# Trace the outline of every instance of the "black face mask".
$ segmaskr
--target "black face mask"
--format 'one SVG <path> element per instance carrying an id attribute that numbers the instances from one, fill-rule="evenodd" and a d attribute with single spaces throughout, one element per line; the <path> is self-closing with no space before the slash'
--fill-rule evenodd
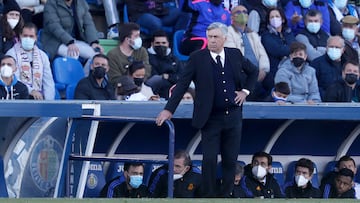
<path id="1" fill-rule="evenodd" d="M 162 57 L 166 56 L 167 52 L 167 47 L 165 46 L 154 46 L 153 48 L 155 52 L 157 55 Z"/>
<path id="2" fill-rule="evenodd" d="M 355 74 L 349 73 L 345 75 L 345 81 L 349 84 L 351 85 L 357 82 L 358 78 L 359 77 Z"/>
<path id="3" fill-rule="evenodd" d="M 218 6 L 222 4 L 222 0 L 210 0 L 210 4 L 211 3 L 215 5 Z"/>
<path id="4" fill-rule="evenodd" d="M 144 78 L 134 78 L 134 82 L 136 86 L 137 85 L 139 88 L 141 86 L 144 81 Z"/>
<path id="5" fill-rule="evenodd" d="M 93 74 L 96 79 L 100 79 L 104 78 L 106 73 L 106 69 L 104 67 L 100 66 L 96 67 L 95 67 L 93 71 Z"/>
<path id="6" fill-rule="evenodd" d="M 299 57 L 296 57 L 292 59 L 292 63 L 293 63 L 295 67 L 301 67 L 305 61 L 303 58 Z"/>

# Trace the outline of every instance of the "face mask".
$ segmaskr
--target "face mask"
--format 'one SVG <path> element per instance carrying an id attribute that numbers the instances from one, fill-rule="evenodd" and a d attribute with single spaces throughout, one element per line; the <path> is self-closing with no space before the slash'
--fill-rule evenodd
<path id="1" fill-rule="evenodd" d="M 317 33 L 320 29 L 321 26 L 320 23 L 314 22 L 309 22 L 311 23 L 307 23 L 306 27 L 309 32 L 313 33 Z"/>
<path id="2" fill-rule="evenodd" d="M 181 174 L 175 174 L 174 173 L 173 178 L 174 181 L 182 178 L 184 176 Z"/>
<path id="3" fill-rule="evenodd" d="M 241 25 L 246 25 L 246 24 L 248 20 L 248 14 L 242 13 L 241 13 L 237 15 L 234 19 L 235 22 Z"/>
<path id="4" fill-rule="evenodd" d="M 7 19 L 7 21 L 9 24 L 12 30 L 13 29 L 14 29 L 18 23 L 19 21 L 19 19 Z"/>
<path id="5" fill-rule="evenodd" d="M 21 44 L 23 49 L 27 51 L 32 50 L 34 48 L 35 40 L 35 39 L 28 37 L 25 37 L 21 38 Z"/>
<path id="6" fill-rule="evenodd" d="M 338 9 L 342 9 L 346 6 L 347 2 L 347 0 L 334 0 L 334 4 Z"/>
<path id="7" fill-rule="evenodd" d="M 154 46 L 153 48 L 156 54 L 159 56 L 163 57 L 167 55 L 167 47 L 165 46 Z"/>
<path id="8" fill-rule="evenodd" d="M 210 4 L 211 3 L 215 5 L 218 6 L 222 4 L 222 0 L 210 0 Z"/>
<path id="9" fill-rule="evenodd" d="M 5 65 L 1 67 L 1 76 L 7 78 L 11 77 L 13 74 L 13 70 L 10 66 L 6 65 Z"/>
<path id="10" fill-rule="evenodd" d="M 140 188 L 138 187 L 142 184 L 143 178 L 143 176 L 139 175 L 132 175 L 134 176 L 130 176 L 130 181 L 129 183 L 132 188 Z"/>
<path id="11" fill-rule="evenodd" d="M 354 39 L 355 37 L 355 31 L 353 29 L 347 28 L 343 28 L 342 33 L 342 35 L 345 39 L 346 40 L 350 41 Z"/>
<path id="12" fill-rule="evenodd" d="M 341 55 L 341 49 L 337 48 L 328 48 L 327 53 L 327 54 L 331 60 L 334 60 L 332 61 L 340 59 Z"/>
<path id="13" fill-rule="evenodd" d="M 136 85 L 139 87 L 142 86 L 143 81 L 144 83 L 144 78 L 135 78 L 133 79 L 135 84 Z"/>
<path id="14" fill-rule="evenodd" d="M 301 67 L 305 61 L 303 58 L 299 57 L 295 57 L 291 60 L 295 67 Z"/>
<path id="15" fill-rule="evenodd" d="M 295 181 L 298 187 L 301 187 L 306 185 L 309 181 L 310 180 L 306 179 L 303 175 L 296 175 L 295 177 Z"/>
<path id="16" fill-rule="evenodd" d="M 277 5 L 277 0 L 262 0 L 263 5 L 265 5 L 267 7 L 276 7 Z"/>
<path id="17" fill-rule="evenodd" d="M 349 84 L 351 85 L 357 82 L 358 78 L 359 77 L 355 74 L 351 73 L 347 73 L 345 76 L 345 81 Z"/>
<path id="18" fill-rule="evenodd" d="M 282 19 L 279 17 L 273 17 L 275 18 L 271 18 L 270 21 L 270 25 L 274 27 L 275 28 L 277 28 L 281 26 L 282 24 Z"/>
<path id="19" fill-rule="evenodd" d="M 93 74 L 96 79 L 100 79 L 104 78 L 106 73 L 106 69 L 104 67 L 98 66 L 100 67 L 95 67 L 93 71 Z"/>
<path id="20" fill-rule="evenodd" d="M 134 40 L 132 41 L 135 43 L 131 44 L 131 47 L 135 50 L 140 49 L 142 45 L 142 39 L 139 37 Z"/>
<path id="21" fill-rule="evenodd" d="M 267 172 L 265 168 L 259 165 L 258 166 L 254 166 L 252 169 L 252 173 L 256 178 L 260 180 L 264 178 L 266 176 Z"/>
<path id="22" fill-rule="evenodd" d="M 273 98 L 274 102 L 281 101 L 286 102 L 287 100 L 287 98 L 279 97 L 274 93 L 273 94 Z"/>
<path id="23" fill-rule="evenodd" d="M 299 2 L 301 6 L 301 7 L 305 8 L 309 8 L 312 4 L 312 0 L 299 0 Z"/>

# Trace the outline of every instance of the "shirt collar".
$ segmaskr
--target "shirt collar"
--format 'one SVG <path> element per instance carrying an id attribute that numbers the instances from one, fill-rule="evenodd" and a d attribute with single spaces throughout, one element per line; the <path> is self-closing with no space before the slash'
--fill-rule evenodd
<path id="1" fill-rule="evenodd" d="M 225 53 L 224 49 L 218 54 L 210 51 L 211 56 L 215 62 L 217 62 L 216 58 L 219 54 L 220 55 L 220 59 L 222 63 L 223 64 L 224 64 L 225 58 Z"/>

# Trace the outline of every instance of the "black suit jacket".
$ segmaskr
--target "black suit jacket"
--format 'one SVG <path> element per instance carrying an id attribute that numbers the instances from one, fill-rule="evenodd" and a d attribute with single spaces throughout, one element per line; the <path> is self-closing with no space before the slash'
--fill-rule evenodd
<path id="1" fill-rule="evenodd" d="M 209 49 L 203 49 L 195 52 L 191 54 L 187 65 L 174 90 L 165 107 L 165 109 L 173 113 L 174 113 L 185 92 L 188 88 L 191 81 L 194 81 L 195 85 L 195 94 L 193 118 L 192 123 L 194 127 L 199 129 L 203 127 L 207 121 L 212 111 L 214 99 L 214 88 L 212 60 Z M 254 89 L 258 74 L 258 68 L 254 66 L 251 62 L 244 57 L 238 49 L 232 48 L 224 48 L 225 52 L 225 64 L 230 63 L 233 70 L 234 79 L 236 86 L 236 90 L 246 89 L 250 91 Z"/>

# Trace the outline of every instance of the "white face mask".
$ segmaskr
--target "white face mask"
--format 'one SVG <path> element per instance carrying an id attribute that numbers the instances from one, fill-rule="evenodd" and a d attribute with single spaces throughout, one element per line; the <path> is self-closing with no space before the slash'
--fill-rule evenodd
<path id="1" fill-rule="evenodd" d="M 173 178 L 174 181 L 182 178 L 184 176 L 181 174 L 175 174 L 174 173 Z"/>
<path id="2" fill-rule="evenodd" d="M 27 51 L 32 50 L 34 48 L 35 40 L 35 39 L 28 37 L 25 37 L 21 38 L 21 44 L 23 49 Z"/>
<path id="3" fill-rule="evenodd" d="M 274 27 L 275 28 L 277 28 L 281 26 L 282 24 L 282 19 L 279 17 L 273 17 L 275 18 L 271 18 L 270 21 L 270 25 Z"/>
<path id="4" fill-rule="evenodd" d="M 342 37 L 343 35 L 344 39 L 350 41 L 354 39 L 355 37 L 355 30 L 348 28 L 343 28 L 342 33 Z"/>
<path id="5" fill-rule="evenodd" d="M 19 19 L 7 19 L 7 21 L 12 29 L 14 29 L 18 23 L 19 21 Z"/>
<path id="6" fill-rule="evenodd" d="M 295 177 L 295 181 L 298 187 L 302 187 L 306 185 L 306 184 L 310 181 L 303 176 L 304 175 L 296 175 Z"/>
<path id="7" fill-rule="evenodd" d="M 7 78 L 11 77 L 13 74 L 13 70 L 10 66 L 6 65 L 5 65 L 1 67 L 1 76 Z"/>
<path id="8" fill-rule="evenodd" d="M 259 165 L 258 166 L 254 166 L 252 169 L 252 172 L 255 177 L 260 180 L 264 178 L 265 177 L 267 173 L 266 168 L 263 167 Z"/>
<path id="9" fill-rule="evenodd" d="M 140 49 L 142 45 L 142 39 L 139 37 L 134 40 L 132 41 L 135 43 L 131 44 L 131 47 L 135 50 Z"/>

